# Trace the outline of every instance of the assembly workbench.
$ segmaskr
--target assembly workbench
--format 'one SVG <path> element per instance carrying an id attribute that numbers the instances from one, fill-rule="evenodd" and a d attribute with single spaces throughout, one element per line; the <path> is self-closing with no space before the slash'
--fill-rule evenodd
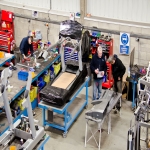
<path id="1" fill-rule="evenodd" d="M 9 99 L 11 103 L 14 100 L 25 91 L 26 81 L 19 80 L 18 77 L 18 71 L 20 71 L 21 68 L 26 68 L 24 69 L 28 70 L 28 68 L 16 65 L 17 69 L 18 70 L 15 70 L 14 69 L 13 74 L 11 78 L 9 78 L 10 84 L 11 85 L 14 87 L 11 90 L 11 92 L 7 92 L 8 99 Z M 41 64 L 40 68 L 35 70 L 35 72 L 36 76 L 32 79 L 32 83 L 37 80 L 38 80 L 38 79 L 50 66 L 60 58 L 59 54 L 57 57 L 47 60 L 49 61 L 38 60 L 39 64 L 40 62 Z M 3 103 L 0 103 L 0 107 L 3 107 Z M 25 65 L 24 63 L 23 65 Z"/>
<path id="2" fill-rule="evenodd" d="M 0 58 L 0 66 L 1 68 L 4 64 L 5 65 L 6 62 L 10 62 L 14 57 L 14 55 L 9 53 L 7 53 L 4 58 Z M 6 58 L 6 56 L 7 56 L 7 57 Z"/>
<path id="3" fill-rule="evenodd" d="M 44 139 L 36 145 L 36 147 L 32 150 L 44 150 L 44 147 L 46 143 L 47 143 L 50 138 L 49 135 L 46 134 L 44 137 Z M 18 139 L 14 139 L 14 140 L 6 149 L 6 150 L 10 150 L 10 148 L 8 147 L 12 146 L 16 146 L 17 149 L 20 149 L 18 148 L 22 145 L 20 145 L 20 141 Z"/>
<path id="4" fill-rule="evenodd" d="M 18 79 L 18 71 L 20 71 L 20 68 L 24 68 L 25 67 L 17 66 L 16 64 L 17 70 L 13 71 L 13 76 L 9 79 L 11 87 L 12 86 L 14 87 L 11 90 L 11 92 L 7 92 L 8 100 L 9 98 L 10 103 L 13 101 L 22 94 L 25 90 L 26 85 L 26 81 L 23 81 Z M 50 66 L 60 58 L 60 55 L 59 55 L 54 58 L 47 60 L 49 61 L 37 60 L 41 64 L 40 68 L 35 71 L 36 76 L 33 78 L 32 83 L 37 80 L 38 80 L 38 79 Z M 4 133 L 8 128 L 8 124 L 7 119 L 5 116 L 6 115 L 0 114 L 1 122 L 1 124 L 5 123 L 5 126 L 1 127 L 0 130 L 0 135 Z M 18 118 L 14 118 L 14 122 L 15 122 L 20 118 L 22 114 L 27 115 L 27 112 L 25 108 L 17 117 Z M 35 105 L 38 106 L 37 104 L 38 104 L 37 100 L 34 100 L 31 104 L 33 103 L 35 108 Z M 0 102 L 0 108 L 3 108 L 4 107 L 3 102 Z M 27 69 L 26 67 L 25 69 Z"/>
<path id="5" fill-rule="evenodd" d="M 87 77 L 84 82 L 73 95 L 68 103 L 67 103 L 61 108 L 56 108 L 58 107 L 51 106 L 47 103 L 42 101 L 38 104 L 39 108 L 43 109 L 42 110 L 43 127 L 44 126 L 45 127 L 46 125 L 51 127 L 59 129 L 63 131 L 64 131 L 63 136 L 64 137 L 66 137 L 68 132 L 68 130 L 69 128 L 76 119 L 80 113 L 88 104 L 88 83 L 90 78 L 88 77 Z M 47 111 L 51 111 L 52 113 L 56 113 L 55 117 L 53 114 L 53 122 L 49 123 L 46 119 L 45 112 Z M 85 99 L 76 98 L 81 91 L 85 86 L 86 88 L 86 92 Z"/>

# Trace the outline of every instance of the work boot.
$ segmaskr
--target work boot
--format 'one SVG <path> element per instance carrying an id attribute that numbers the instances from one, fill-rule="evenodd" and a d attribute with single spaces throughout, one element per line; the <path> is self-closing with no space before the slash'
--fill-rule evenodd
<path id="1" fill-rule="evenodd" d="M 120 105 L 120 101 L 116 104 L 115 108 L 116 108 L 114 112 L 116 115 L 119 111 L 120 113 L 121 106 Z"/>

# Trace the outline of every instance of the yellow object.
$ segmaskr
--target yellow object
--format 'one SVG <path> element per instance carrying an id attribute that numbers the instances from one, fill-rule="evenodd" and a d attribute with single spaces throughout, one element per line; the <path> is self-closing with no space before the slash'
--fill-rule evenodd
<path id="1" fill-rule="evenodd" d="M 92 59 L 92 54 L 91 55 L 90 53 L 89 58 Z"/>
<path id="2" fill-rule="evenodd" d="M 37 98 L 37 89 L 39 88 L 35 87 L 32 87 L 31 91 L 30 92 L 30 102 L 34 101 L 35 98 Z"/>
<path id="3" fill-rule="evenodd" d="M 0 52 L 0 58 L 4 58 L 5 54 L 4 52 Z"/>
<path id="4" fill-rule="evenodd" d="M 9 85 L 8 90 L 8 92 L 11 92 L 11 89 Z"/>
<path id="5" fill-rule="evenodd" d="M 10 146 L 10 150 L 17 150 L 16 146 Z"/>
<path id="6" fill-rule="evenodd" d="M 36 75 L 34 72 L 31 72 L 31 73 L 33 79 Z"/>
<path id="7" fill-rule="evenodd" d="M 24 110 L 24 106 L 23 108 L 22 104 L 24 100 L 25 99 L 20 99 L 22 100 L 16 100 L 17 104 L 20 108 L 20 110 Z"/>
<path id="8" fill-rule="evenodd" d="M 61 63 L 54 65 L 54 72 L 56 76 L 60 70 L 61 64 Z"/>
<path id="9" fill-rule="evenodd" d="M 30 101 L 31 103 L 34 99 L 34 87 L 30 92 Z"/>
<path id="10" fill-rule="evenodd" d="M 34 99 L 37 98 L 37 93 L 38 87 L 34 87 Z"/>
<path id="11" fill-rule="evenodd" d="M 44 75 L 44 81 L 47 83 L 51 82 L 50 81 L 50 74 L 46 74 L 48 75 Z"/>

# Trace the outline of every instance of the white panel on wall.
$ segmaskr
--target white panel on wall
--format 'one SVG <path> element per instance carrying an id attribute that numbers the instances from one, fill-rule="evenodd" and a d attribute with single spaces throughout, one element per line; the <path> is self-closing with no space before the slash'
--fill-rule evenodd
<path id="1" fill-rule="evenodd" d="M 80 12 L 80 0 L 51 0 L 51 9 L 57 11 L 68 12 L 72 12 L 77 13 L 75 12 Z"/>
<path id="2" fill-rule="evenodd" d="M 144 23 L 150 23 L 150 14 L 149 10 L 150 6 L 150 0 L 87 0 L 87 13 L 93 15 L 91 16 L 106 18 L 115 19 L 120 20 L 137 22 Z M 53 1 L 55 0 L 51 0 Z"/>
<path id="3" fill-rule="evenodd" d="M 9 2 L 13 4 L 14 4 L 14 8 L 16 5 L 16 8 L 18 4 L 19 5 L 26 8 L 27 7 L 40 8 L 44 9 L 48 10 L 46 9 L 50 10 L 50 0 L 41 0 L 43 1 L 39 0 L 2 0 L 5 2 Z"/>

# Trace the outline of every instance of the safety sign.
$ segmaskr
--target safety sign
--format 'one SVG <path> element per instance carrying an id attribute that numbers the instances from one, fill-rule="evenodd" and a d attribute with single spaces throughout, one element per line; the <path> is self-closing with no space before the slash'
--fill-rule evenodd
<path id="1" fill-rule="evenodd" d="M 127 33 L 120 32 L 120 54 L 124 54 L 129 55 L 130 47 L 130 35 L 131 34 Z"/>

